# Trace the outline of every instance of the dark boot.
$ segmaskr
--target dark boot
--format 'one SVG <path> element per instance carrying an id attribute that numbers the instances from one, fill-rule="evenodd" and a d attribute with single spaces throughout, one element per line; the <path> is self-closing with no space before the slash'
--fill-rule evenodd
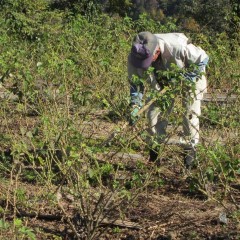
<path id="1" fill-rule="evenodd" d="M 156 148 L 152 149 L 150 149 L 149 152 L 149 162 L 156 162 L 156 161 L 158 158 L 158 149 Z"/>
<path id="2" fill-rule="evenodd" d="M 196 150 L 193 146 L 192 148 L 188 148 L 184 149 L 184 163 L 186 168 L 190 170 L 192 167 L 193 169 L 194 164 L 196 160 Z"/>

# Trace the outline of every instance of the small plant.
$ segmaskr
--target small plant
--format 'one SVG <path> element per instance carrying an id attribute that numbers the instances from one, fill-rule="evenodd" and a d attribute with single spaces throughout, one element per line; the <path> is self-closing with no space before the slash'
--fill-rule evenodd
<path id="1" fill-rule="evenodd" d="M 207 197 L 211 198 L 215 198 L 221 201 L 223 199 L 231 194 L 231 184 L 235 182 L 238 177 L 239 173 L 240 165 L 240 161 L 238 155 L 239 146 L 236 148 L 227 148 L 217 143 L 216 146 L 207 149 L 202 146 L 199 149 L 197 172 L 195 170 L 195 174 L 191 175 L 189 183 L 192 190 L 199 190 L 204 193 Z"/>
<path id="2" fill-rule="evenodd" d="M 24 239 L 36 240 L 37 239 L 35 234 L 34 233 L 33 229 L 26 227 L 20 219 L 15 219 L 13 223 L 8 222 L 1 219 L 0 222 L 0 231 L 2 236 L 9 236 L 9 238 Z"/>
<path id="3" fill-rule="evenodd" d="M 13 225 L 14 223 L 15 230 L 16 228 L 15 232 L 16 230 L 16 235 L 20 238 L 24 238 L 24 237 L 28 238 L 32 240 L 35 240 L 36 238 L 35 234 L 34 234 L 33 230 L 23 225 L 23 224 L 22 220 L 18 219 L 15 219 Z"/>

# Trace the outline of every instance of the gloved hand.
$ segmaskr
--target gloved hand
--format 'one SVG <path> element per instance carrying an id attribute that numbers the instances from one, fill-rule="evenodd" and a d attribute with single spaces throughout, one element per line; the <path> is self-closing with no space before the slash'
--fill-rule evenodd
<path id="1" fill-rule="evenodd" d="M 130 116 L 129 121 L 129 125 L 132 126 L 137 122 L 139 118 L 138 113 L 140 109 L 140 107 L 136 105 L 133 105 L 131 108 Z"/>

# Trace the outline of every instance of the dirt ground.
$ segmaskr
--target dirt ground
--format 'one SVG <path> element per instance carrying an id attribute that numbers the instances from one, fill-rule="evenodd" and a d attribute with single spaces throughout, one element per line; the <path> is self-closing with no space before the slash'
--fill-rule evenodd
<path id="1" fill-rule="evenodd" d="M 172 156 L 161 158 L 161 166 L 158 166 L 157 176 L 163 183 L 157 187 L 149 187 L 142 192 L 138 198 L 127 210 L 121 220 L 130 223 L 127 227 L 120 224 L 106 224 L 100 228 L 104 229 L 104 234 L 98 239 L 103 240 L 162 240 L 166 239 L 173 240 L 198 239 L 221 240 L 236 240 L 240 239 L 240 215 L 239 211 L 240 197 L 240 185 L 238 181 L 232 188 L 232 192 L 231 196 L 226 196 L 219 201 L 212 199 L 201 192 L 191 191 L 190 185 L 189 176 L 182 172 L 182 167 L 172 152 Z M 51 199 L 46 200 L 46 192 L 50 191 L 47 187 L 26 182 L 18 181 L 18 188 L 23 189 L 24 194 L 23 199 L 32 209 L 39 210 L 37 214 L 28 215 L 31 211 L 23 206 L 17 206 L 18 210 L 16 213 L 18 217 L 24 219 L 25 224 L 35 232 L 37 239 L 74 239 L 72 230 L 67 221 L 62 218 L 63 214 L 62 210 L 55 204 L 53 204 Z M 116 154 L 106 153 L 98 156 L 100 160 L 108 159 L 110 163 L 119 162 L 125 162 L 131 166 L 139 161 L 147 165 L 147 157 L 144 153 L 134 154 L 126 154 L 120 153 Z M 107 121 L 105 125 L 89 121 L 84 129 L 88 132 L 87 127 L 96 132 L 96 137 L 100 129 L 106 137 L 114 127 Z M 2 208 L 6 208 L 6 204 L 3 195 L 9 193 L 12 183 L 5 177 L 6 181 L 0 182 L 0 189 L 3 194 L 0 201 Z M 67 215 L 72 216 L 74 207 L 73 207 L 77 200 L 69 200 L 64 197 L 60 200 L 67 210 Z M 33 127 L 37 120 L 32 116 L 21 121 L 21 126 L 25 125 L 29 128 Z M 12 234 L 2 233 L 0 239 L 11 239 Z M 8 126 L 13 126 L 13 131 L 18 129 L 18 122 L 11 122 Z M 13 212 L 9 211 L 6 217 L 11 221 Z M 3 152 L 6 146 L 1 146 Z M 14 210 L 9 206 L 9 210 Z"/>
<path id="2" fill-rule="evenodd" d="M 123 223 L 129 222 L 125 227 L 120 224 L 107 224 L 103 226 L 104 234 L 98 239 L 105 240 L 143 240 L 152 239 L 156 240 L 171 239 L 185 239 L 238 240 L 240 231 L 239 214 L 235 205 L 231 200 L 227 198 L 221 203 L 207 198 L 203 194 L 190 191 L 188 181 L 181 176 L 178 172 L 163 171 L 159 176 L 165 181 L 161 188 L 150 188 L 145 191 L 139 197 L 130 207 L 123 218 Z M 47 202 L 46 193 L 50 190 L 44 187 L 20 182 L 18 188 L 24 189 L 25 195 L 24 199 L 28 201 L 27 205 L 33 207 L 23 210 L 24 206 L 18 206 L 19 212 L 18 217 L 23 219 L 28 227 L 34 230 L 37 239 L 75 239 L 72 231 L 68 223 L 60 217 L 64 215 L 59 207 L 52 203 L 50 199 Z M 63 198 L 61 200 L 68 215 L 73 217 L 74 201 L 70 201 Z M 239 185 L 234 194 L 234 199 L 240 202 Z M 36 213 L 32 210 L 38 211 L 38 215 L 32 216 L 26 215 L 31 212 Z M 2 193 L 6 185 L 0 183 Z M 8 235 L 3 235 L 1 239 L 14 239 L 5 237 Z M 12 214 L 7 215 L 11 219 Z M 44 199 L 41 201 L 41 195 Z"/>

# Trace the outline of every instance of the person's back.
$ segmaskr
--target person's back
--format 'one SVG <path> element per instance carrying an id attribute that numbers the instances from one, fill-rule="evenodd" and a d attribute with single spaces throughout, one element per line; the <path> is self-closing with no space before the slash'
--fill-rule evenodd
<path id="1" fill-rule="evenodd" d="M 154 67 L 158 70 L 166 70 L 171 68 L 171 64 L 174 64 L 181 68 L 185 67 L 189 67 L 192 63 L 198 64 L 199 63 L 207 57 L 207 55 L 204 50 L 199 47 L 194 46 L 189 40 L 183 33 L 167 33 L 165 34 L 154 34 L 157 38 L 159 42 L 159 46 L 161 51 L 161 54 L 157 60 L 153 63 L 153 67 Z"/>

